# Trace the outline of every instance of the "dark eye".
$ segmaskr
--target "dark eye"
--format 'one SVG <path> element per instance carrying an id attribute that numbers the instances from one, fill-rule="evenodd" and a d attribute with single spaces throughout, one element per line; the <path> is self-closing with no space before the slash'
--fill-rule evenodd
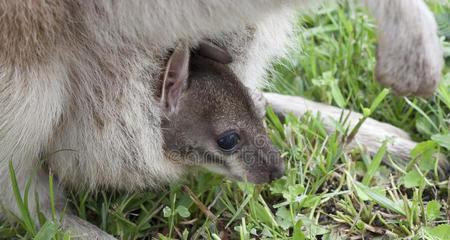
<path id="1" fill-rule="evenodd" d="M 231 132 L 226 132 L 224 133 L 218 138 L 217 143 L 220 148 L 225 151 L 229 152 L 235 150 L 235 149 L 239 142 L 240 138 L 239 134 L 233 131 L 229 131 Z"/>

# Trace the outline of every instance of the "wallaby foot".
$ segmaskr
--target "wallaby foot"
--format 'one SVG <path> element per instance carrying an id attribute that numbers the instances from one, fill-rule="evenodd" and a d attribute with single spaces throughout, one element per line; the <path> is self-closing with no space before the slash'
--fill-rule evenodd
<path id="1" fill-rule="evenodd" d="M 376 79 L 382 84 L 391 88 L 398 94 L 403 95 L 413 94 L 419 96 L 431 96 L 439 83 L 443 66 L 443 54 L 437 31 L 437 25 L 433 15 L 423 0 L 405 0 L 387 1 L 363 0 L 374 16 L 377 22 L 378 37 L 376 75 Z"/>
<path id="2" fill-rule="evenodd" d="M 70 232 L 71 238 L 75 239 L 92 240 L 90 239 L 103 240 L 113 240 L 117 239 L 108 234 L 97 227 L 86 221 L 73 215 L 68 215 L 63 218 L 63 228 Z"/>

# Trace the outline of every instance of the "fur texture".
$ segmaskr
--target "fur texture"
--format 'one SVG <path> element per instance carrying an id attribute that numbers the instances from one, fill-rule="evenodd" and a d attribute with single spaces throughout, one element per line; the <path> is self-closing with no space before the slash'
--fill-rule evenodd
<path id="1" fill-rule="evenodd" d="M 165 76 L 161 105 L 165 113 L 161 124 L 163 131 L 165 153 L 167 157 L 175 160 L 187 166 L 201 166 L 222 174 L 233 180 L 244 180 L 254 183 L 267 183 L 284 175 L 284 162 L 279 152 L 273 145 L 268 136 L 262 120 L 248 90 L 235 75 L 227 65 L 196 55 L 189 57 L 189 52 L 184 49 L 176 49 L 170 58 Z"/>
<path id="2" fill-rule="evenodd" d="M 391 88 L 399 94 L 404 95 L 411 94 L 421 96 L 428 96 L 432 95 L 440 80 L 443 63 L 442 51 L 437 34 L 437 26 L 434 20 L 434 16 L 427 8 L 423 1 L 398 0 L 376 1 L 364 0 L 375 17 L 378 25 L 378 39 L 377 56 L 376 77 L 379 82 L 386 86 Z"/>
<path id="3" fill-rule="evenodd" d="M 45 213 L 49 169 L 56 175 L 60 184 L 89 189 L 110 188 L 137 190 L 161 184 L 179 175 L 183 170 L 179 165 L 163 158 L 163 143 L 160 126 L 161 114 L 153 98 L 155 80 L 161 73 L 167 53 L 181 38 L 194 47 L 202 39 L 210 39 L 230 51 L 234 60 L 232 69 L 245 85 L 253 89 L 263 85 L 264 74 L 270 60 L 283 53 L 292 28 L 291 23 L 294 9 L 307 6 L 313 0 L 229 0 L 182 0 L 124 1 L 102 0 L 92 1 L 70 0 L 26 0 L 18 1 L 0 0 L 0 7 L 0 159 L 0 200 L 6 209 L 18 215 L 8 175 L 8 162 L 12 160 L 22 190 L 26 181 L 41 164 L 40 159 L 47 159 L 33 182 L 31 191 L 39 193 L 41 205 Z M 442 55 L 437 37 L 434 19 L 421 0 L 365 0 L 379 23 L 380 41 L 378 55 L 377 75 L 381 81 L 403 94 L 411 93 L 429 95 L 436 85 L 442 65 Z M 63 224 L 87 239 L 107 239 L 112 237 L 68 213 Z M 61 204 L 65 201 L 59 186 L 56 193 Z M 29 199 L 30 208 L 33 213 L 35 200 Z"/>

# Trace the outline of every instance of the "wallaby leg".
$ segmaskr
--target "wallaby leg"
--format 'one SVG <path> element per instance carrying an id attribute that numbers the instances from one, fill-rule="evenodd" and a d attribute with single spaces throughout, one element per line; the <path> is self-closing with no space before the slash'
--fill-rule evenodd
<path id="1" fill-rule="evenodd" d="M 375 18 L 377 23 L 378 37 L 376 76 L 377 80 L 384 85 L 390 87 L 399 94 L 412 94 L 420 96 L 428 96 L 432 95 L 440 79 L 443 66 L 443 53 L 437 33 L 437 25 L 433 15 L 426 5 L 423 0 L 361 0 L 369 9 Z"/>
<path id="2" fill-rule="evenodd" d="M 37 206 L 35 197 L 38 196 L 39 208 L 47 217 L 51 217 L 50 206 L 48 174 L 41 169 L 39 161 L 41 154 L 47 143 L 51 141 L 53 131 L 60 120 L 66 100 L 63 85 L 66 77 L 58 67 L 50 63 L 49 65 L 19 70 L 15 67 L 8 68 L 4 67 L 0 69 L 0 108 L 2 112 L 0 116 L 0 203 L 5 211 L 5 216 L 9 212 L 21 217 L 13 191 L 9 166 L 11 161 L 15 173 L 19 189 L 23 198 L 27 181 L 31 182 L 28 198 L 28 208 L 32 217 L 37 222 Z M 111 237 L 97 228 L 67 213 L 62 226 L 76 234 L 88 234 L 85 239 L 107 239 Z M 55 196 L 58 215 L 61 215 L 65 204 L 63 192 L 55 182 Z"/>
<path id="3" fill-rule="evenodd" d="M 375 154 L 382 145 L 384 140 L 389 140 L 388 148 L 388 152 L 393 155 L 398 157 L 403 165 L 408 162 L 410 158 L 410 151 L 418 144 L 409 138 L 408 134 L 397 127 L 368 118 L 361 127 L 353 140 L 349 143 L 348 147 L 353 148 L 360 145 L 366 149 L 369 154 Z M 277 114 L 285 115 L 283 114 L 291 113 L 297 116 L 303 116 L 306 112 L 319 113 L 323 121 L 325 127 L 329 133 L 335 132 L 335 122 L 340 120 L 341 115 L 345 117 L 350 114 L 346 124 L 351 130 L 363 116 L 359 113 L 308 100 L 301 97 L 287 96 L 274 93 L 263 93 L 268 102 Z"/>

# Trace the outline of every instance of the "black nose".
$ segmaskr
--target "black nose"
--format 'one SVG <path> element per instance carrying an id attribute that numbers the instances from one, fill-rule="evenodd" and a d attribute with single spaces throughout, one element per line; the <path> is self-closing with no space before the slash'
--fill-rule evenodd
<path id="1" fill-rule="evenodd" d="M 284 165 L 280 166 L 272 168 L 271 172 L 270 173 L 270 181 L 271 181 L 281 178 L 283 175 L 284 177 L 285 172 Z"/>

